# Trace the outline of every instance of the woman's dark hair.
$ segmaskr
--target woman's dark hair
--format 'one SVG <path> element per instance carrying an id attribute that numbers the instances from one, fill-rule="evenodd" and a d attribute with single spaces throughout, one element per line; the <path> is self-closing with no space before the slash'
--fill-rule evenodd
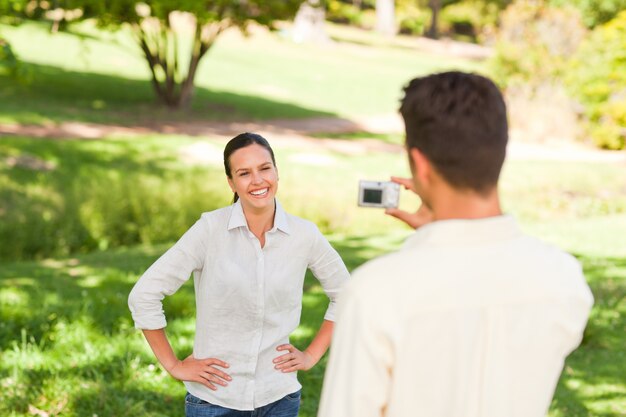
<path id="1" fill-rule="evenodd" d="M 275 157 L 272 149 L 267 140 L 260 135 L 253 133 L 246 132 L 238 135 L 228 142 L 224 150 L 224 166 L 227 177 L 232 179 L 230 160 L 230 156 L 239 149 L 255 144 L 259 145 L 266 149 L 270 154 L 273 163 L 276 167 Z M 233 202 L 236 202 L 240 198 L 235 192 Z"/>
<path id="2" fill-rule="evenodd" d="M 408 149 L 417 148 L 431 161 L 442 176 L 452 185 L 457 188 L 474 190 L 482 194 L 488 193 L 497 183 L 505 156 L 508 137 L 506 106 L 500 91 L 492 81 L 479 75 L 456 72 L 447 72 L 414 79 L 405 89 L 405 96 L 400 110 L 404 119 L 406 128 L 406 145 Z"/>

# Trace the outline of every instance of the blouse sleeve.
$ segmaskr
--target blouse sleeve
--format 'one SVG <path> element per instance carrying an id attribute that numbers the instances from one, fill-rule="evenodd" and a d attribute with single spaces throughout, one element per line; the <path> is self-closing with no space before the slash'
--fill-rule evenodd
<path id="1" fill-rule="evenodd" d="M 153 330 L 164 328 L 167 324 L 163 309 L 162 301 L 164 297 L 174 294 L 189 278 L 193 271 L 202 271 L 209 233 L 208 223 L 206 219 L 201 218 L 166 252 L 146 270 L 130 292 L 128 303 L 136 328 Z"/>
<path id="2" fill-rule="evenodd" d="M 330 301 L 329 305 L 323 319 L 331 321 L 335 321 L 335 311 L 337 299 L 342 287 L 349 278 L 349 273 L 344 263 L 339 255 L 317 228 L 315 226 L 315 235 L 309 259 L 308 267 L 319 281 Z"/>

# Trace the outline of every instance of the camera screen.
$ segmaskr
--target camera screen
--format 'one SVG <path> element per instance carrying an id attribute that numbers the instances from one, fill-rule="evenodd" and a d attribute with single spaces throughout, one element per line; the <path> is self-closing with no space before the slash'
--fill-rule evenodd
<path id="1" fill-rule="evenodd" d="M 364 189 L 363 192 L 363 202 L 366 203 L 373 203 L 378 204 L 382 203 L 382 200 L 383 190 L 377 189 Z"/>

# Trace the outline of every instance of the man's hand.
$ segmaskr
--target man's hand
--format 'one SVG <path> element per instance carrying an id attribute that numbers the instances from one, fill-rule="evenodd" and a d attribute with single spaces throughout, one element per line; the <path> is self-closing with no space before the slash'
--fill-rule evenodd
<path id="1" fill-rule="evenodd" d="M 289 352 L 276 358 L 273 361 L 275 365 L 275 369 L 282 371 L 284 373 L 293 372 L 299 370 L 310 370 L 317 362 L 312 356 L 312 355 L 305 351 L 303 352 L 299 350 L 290 344 L 285 344 L 277 347 L 277 351 L 287 351 Z"/>
<path id="2" fill-rule="evenodd" d="M 214 367 L 217 366 L 224 368 L 229 368 L 228 364 L 218 359 L 213 358 L 201 359 L 196 359 L 191 355 L 184 360 L 176 362 L 168 371 L 174 378 L 183 381 L 191 381 L 201 383 L 214 391 L 218 389 L 214 384 L 224 386 L 228 386 L 227 381 L 233 380 L 229 375 Z"/>
<path id="3" fill-rule="evenodd" d="M 390 208 L 385 210 L 386 214 L 396 218 L 404 222 L 412 228 L 416 229 L 433 220 L 433 215 L 430 209 L 426 206 L 423 203 L 415 213 L 411 213 L 395 208 Z M 401 185 L 406 189 L 415 192 L 415 187 L 412 179 L 391 176 L 391 181 Z"/>

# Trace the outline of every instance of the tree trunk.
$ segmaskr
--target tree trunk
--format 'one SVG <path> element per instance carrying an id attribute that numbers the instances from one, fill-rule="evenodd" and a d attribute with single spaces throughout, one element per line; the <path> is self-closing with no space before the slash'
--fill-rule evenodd
<path id="1" fill-rule="evenodd" d="M 168 24 L 160 23 L 156 30 L 150 33 L 140 25 L 135 26 L 138 41 L 151 72 L 151 82 L 158 101 L 168 107 L 175 109 L 184 108 L 190 105 L 194 90 L 194 81 L 200 61 L 212 45 L 216 38 L 226 26 L 222 22 L 202 24 L 196 21 L 194 41 L 187 73 L 183 80 L 180 80 L 179 67 L 178 44 L 177 35 Z"/>
<path id="2" fill-rule="evenodd" d="M 376 31 L 382 34 L 389 36 L 394 36 L 397 32 L 395 20 L 395 7 L 394 0 L 376 0 Z"/>
<path id="3" fill-rule="evenodd" d="M 426 36 L 433 39 L 439 39 L 438 24 L 438 18 L 441 7 L 441 0 L 429 0 L 429 5 L 431 9 L 432 13 L 431 24 L 426 34 Z"/>

